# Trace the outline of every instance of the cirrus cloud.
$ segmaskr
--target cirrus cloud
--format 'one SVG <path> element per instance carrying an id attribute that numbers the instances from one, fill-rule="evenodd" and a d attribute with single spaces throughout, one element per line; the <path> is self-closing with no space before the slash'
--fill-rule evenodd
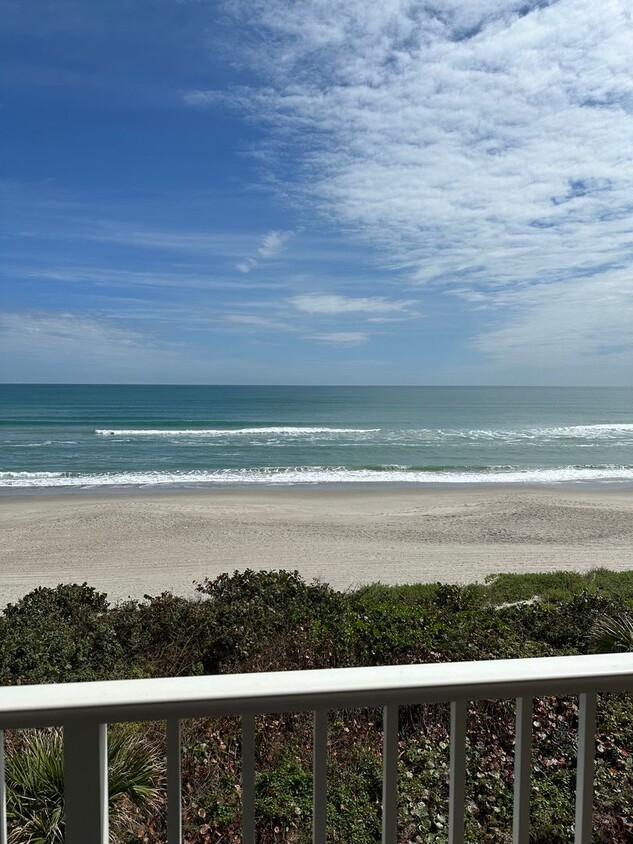
<path id="1" fill-rule="evenodd" d="M 403 312 L 412 304 L 410 300 L 404 301 L 392 301 L 380 296 L 368 297 L 350 297 L 334 294 L 302 294 L 291 298 L 291 303 L 296 310 L 309 314 L 334 316 L 335 315 L 360 313 L 373 314 L 380 314 L 398 312 Z"/>
<path id="2" fill-rule="evenodd" d="M 361 345 L 366 343 L 369 339 L 369 335 L 363 332 L 327 332 L 313 335 L 310 338 L 321 342 L 338 345 Z"/>
<path id="3" fill-rule="evenodd" d="M 288 231 L 270 230 L 263 237 L 257 251 L 258 258 L 247 257 L 236 263 L 235 268 L 245 274 L 250 272 L 257 267 L 260 259 L 269 260 L 279 255 L 288 241 L 294 236 L 294 232 Z"/>
<path id="4" fill-rule="evenodd" d="M 594 279 L 598 287 L 610 274 L 631 268 L 630 218 L 633 207 L 633 83 L 630 59 L 633 9 L 625 0 L 596 3 L 591 0 L 445 0 L 441 3 L 397 0 L 368 4 L 358 0 L 228 0 L 226 8 L 252 35 L 240 55 L 262 75 L 261 86 L 235 89 L 223 98 L 268 129 L 267 141 L 258 150 L 276 185 L 348 232 L 383 251 L 384 261 L 404 274 L 409 284 L 445 288 L 491 312 L 491 326 L 477 347 L 486 354 L 494 354 L 490 338 L 533 315 L 532 344 L 555 344 L 554 325 L 536 320 L 540 303 Z M 567 315 L 580 329 L 587 324 L 587 298 L 569 296 Z M 190 104 L 218 104 L 218 92 L 189 92 Z M 623 309 L 631 296 L 631 285 L 623 284 L 612 294 Z M 617 303 L 604 330 L 621 331 Z M 601 354 L 586 327 L 585 335 L 596 356 Z"/>

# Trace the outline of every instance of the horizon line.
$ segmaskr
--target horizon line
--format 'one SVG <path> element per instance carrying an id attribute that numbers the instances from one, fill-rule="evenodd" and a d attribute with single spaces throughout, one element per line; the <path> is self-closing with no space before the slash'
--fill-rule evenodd
<path id="1" fill-rule="evenodd" d="M 616 389 L 629 390 L 633 389 L 633 384 L 623 385 L 596 385 L 586 384 L 582 385 L 558 384 L 403 384 L 336 384 L 320 383 L 316 384 L 296 383 L 195 383 L 153 382 L 38 382 L 34 381 L 20 382 L 0 382 L 0 387 L 19 387 L 24 386 L 53 387 L 195 387 L 267 388 L 285 388 L 283 387 L 346 389 L 352 388 L 421 389 L 548 389 Z"/>

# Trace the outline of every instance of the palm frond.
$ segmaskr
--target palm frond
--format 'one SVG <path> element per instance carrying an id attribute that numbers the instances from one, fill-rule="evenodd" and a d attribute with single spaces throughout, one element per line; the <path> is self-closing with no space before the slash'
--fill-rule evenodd
<path id="1" fill-rule="evenodd" d="M 592 650 L 599 653 L 633 652 L 633 616 L 625 613 L 617 616 L 611 615 L 601 615 L 594 624 L 590 638 Z"/>
<path id="2" fill-rule="evenodd" d="M 64 844 L 64 763 L 62 730 L 55 728 L 44 730 L 31 730 L 21 734 L 6 754 L 5 771 L 10 844 Z M 132 822 L 136 810 L 151 810 L 157 807 L 158 799 L 157 784 L 162 773 L 159 754 L 155 745 L 131 725 L 117 725 L 109 730 L 108 753 L 109 808 L 111 832 L 116 833 Z"/>

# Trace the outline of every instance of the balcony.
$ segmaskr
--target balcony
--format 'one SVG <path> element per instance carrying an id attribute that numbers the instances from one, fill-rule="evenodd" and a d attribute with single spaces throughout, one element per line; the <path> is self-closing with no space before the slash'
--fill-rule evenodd
<path id="1" fill-rule="evenodd" d="M 395 844 L 397 839 L 398 706 L 451 702 L 449 844 L 464 843 L 467 705 L 470 700 L 516 699 L 516 723 L 513 844 L 529 844 L 532 719 L 533 698 L 543 695 L 579 694 L 579 716 L 574 844 L 591 844 L 592 834 L 593 782 L 597 693 L 633 690 L 633 654 L 606 655 L 301 671 L 199 677 L 6 687 L 0 690 L 0 844 L 7 844 L 6 796 L 4 782 L 4 729 L 63 726 L 64 739 L 66 844 L 104 844 L 108 843 L 107 758 L 107 724 L 126 721 L 165 720 L 167 724 L 167 782 L 168 844 L 181 844 L 180 720 L 222 714 L 242 717 L 242 841 L 256 843 L 255 780 L 255 716 L 272 712 L 313 712 L 313 803 L 312 836 L 314 844 L 326 843 L 327 713 L 334 709 L 383 707 L 382 843 Z"/>

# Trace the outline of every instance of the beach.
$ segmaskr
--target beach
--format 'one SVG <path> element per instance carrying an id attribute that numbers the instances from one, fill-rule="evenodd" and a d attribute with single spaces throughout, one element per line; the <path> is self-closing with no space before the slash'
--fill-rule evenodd
<path id="1" fill-rule="evenodd" d="M 182 595 L 194 595 L 194 582 L 238 569 L 296 569 L 307 579 L 319 578 L 342 590 L 377 581 L 390 584 L 438 581 L 458 583 L 472 582 L 500 572 L 586 571 L 599 566 L 617 570 L 633 567 L 633 489 L 532 488 L 503 486 L 447 488 L 401 488 L 357 485 L 353 488 L 245 488 L 196 490 L 10 494 L 0 497 L 2 605 L 16 600 L 36 587 L 83 581 L 107 593 L 112 601 L 158 594 L 166 590 Z"/>

